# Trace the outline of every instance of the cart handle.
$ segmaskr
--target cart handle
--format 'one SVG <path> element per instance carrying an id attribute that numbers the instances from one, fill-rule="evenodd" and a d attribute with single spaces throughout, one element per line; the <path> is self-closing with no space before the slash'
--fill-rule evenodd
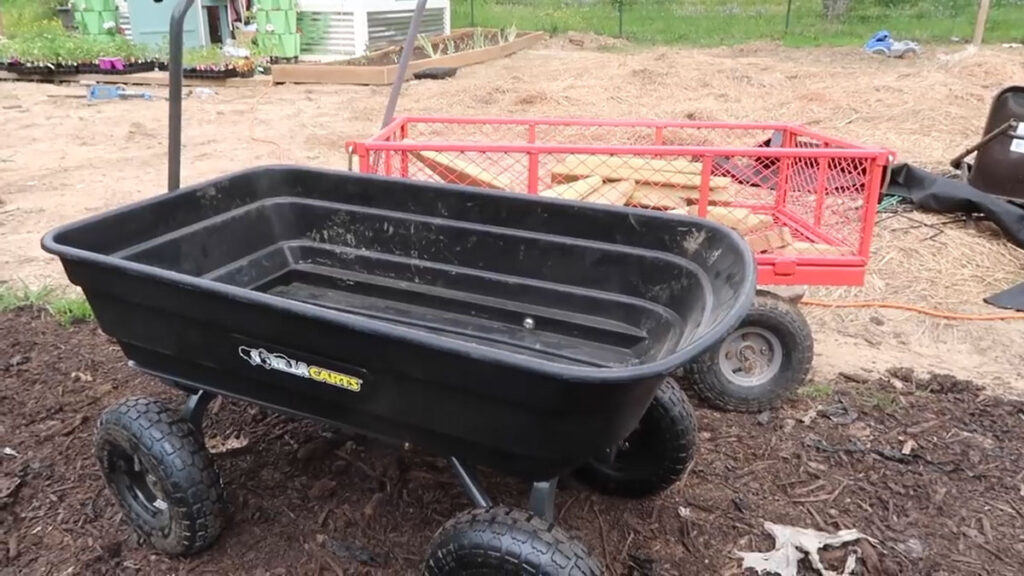
<path id="1" fill-rule="evenodd" d="M 180 188 L 181 156 L 182 124 L 183 57 L 184 24 L 187 13 L 193 6 L 196 0 L 179 0 L 172 13 L 170 21 L 169 38 L 169 128 L 168 151 L 168 191 L 171 192 Z"/>

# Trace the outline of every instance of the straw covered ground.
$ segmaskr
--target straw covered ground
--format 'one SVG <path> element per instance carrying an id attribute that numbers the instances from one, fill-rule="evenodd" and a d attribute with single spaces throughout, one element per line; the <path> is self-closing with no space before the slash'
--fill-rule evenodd
<path id="1" fill-rule="evenodd" d="M 999 88 L 1020 76 L 1024 50 L 1003 48 L 928 47 L 924 56 L 910 61 L 871 57 L 854 48 L 789 49 L 767 44 L 715 49 L 639 48 L 595 36 L 559 36 L 533 49 L 496 62 L 462 69 L 452 81 L 410 83 L 403 92 L 399 113 L 519 116 L 566 116 L 796 122 L 847 140 L 890 147 L 904 160 L 936 171 L 980 136 L 991 98 Z M 65 281 L 57 263 L 39 250 L 39 238 L 49 227 L 159 192 L 165 187 L 166 107 L 156 102 L 132 101 L 87 105 L 82 88 L 0 82 L 0 199 L 0 280 Z M 333 86 L 279 86 L 255 89 L 222 89 L 213 97 L 192 97 L 185 103 L 184 183 L 193 182 L 249 166 L 278 161 L 341 168 L 348 164 L 345 142 L 370 136 L 378 127 L 388 91 L 386 87 Z M 886 301 L 977 314 L 1001 312 L 984 304 L 981 298 L 1024 280 L 1024 254 L 987 228 L 951 221 L 948 216 L 915 213 L 883 217 L 876 231 L 869 281 L 859 288 L 811 288 L 811 298 L 833 301 Z M 897 365 L 948 371 L 1006 391 L 1024 381 L 1018 353 L 1011 349 L 1024 335 L 1024 321 L 955 321 L 894 309 L 837 309 L 807 306 L 817 341 L 816 375 L 827 378 L 839 371 Z"/>

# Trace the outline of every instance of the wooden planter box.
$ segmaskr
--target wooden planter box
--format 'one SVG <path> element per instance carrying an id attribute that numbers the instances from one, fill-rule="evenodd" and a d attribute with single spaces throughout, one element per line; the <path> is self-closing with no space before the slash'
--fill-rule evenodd
<path id="1" fill-rule="evenodd" d="M 307 64 L 275 65 L 272 69 L 273 83 L 357 84 L 364 85 L 391 85 L 398 74 L 398 64 L 382 66 L 347 65 L 343 62 L 336 64 Z M 522 34 L 512 41 L 504 44 L 437 57 L 411 61 L 408 66 L 406 79 L 411 78 L 413 73 L 427 68 L 438 67 L 453 67 L 458 68 L 501 58 L 533 46 L 547 37 L 545 32 L 531 32 Z M 451 37 L 474 33 L 470 28 L 452 32 Z M 395 52 L 395 47 L 370 54 L 364 58 L 369 58 L 386 53 Z"/>

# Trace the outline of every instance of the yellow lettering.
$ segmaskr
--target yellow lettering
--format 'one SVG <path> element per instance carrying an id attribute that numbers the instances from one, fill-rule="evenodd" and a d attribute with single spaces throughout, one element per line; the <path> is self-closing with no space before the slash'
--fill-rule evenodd
<path id="1" fill-rule="evenodd" d="M 318 367 L 312 365 L 309 369 L 309 374 L 312 379 L 322 382 L 341 387 L 354 391 L 359 391 L 361 387 L 361 380 L 356 378 Z"/>

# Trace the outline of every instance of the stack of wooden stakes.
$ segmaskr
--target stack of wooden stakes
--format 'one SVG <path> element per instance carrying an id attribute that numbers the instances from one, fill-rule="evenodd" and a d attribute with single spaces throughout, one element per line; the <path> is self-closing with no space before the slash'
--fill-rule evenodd
<path id="1" fill-rule="evenodd" d="M 538 193 L 542 196 L 606 204 L 631 206 L 697 216 L 700 191 L 702 167 L 701 163 L 684 160 L 661 160 L 636 157 L 594 154 L 571 154 L 551 168 L 551 187 Z M 707 212 L 704 217 L 730 227 L 744 236 L 754 252 L 796 255 L 835 255 L 844 253 L 841 249 L 832 245 L 795 240 L 789 228 L 775 222 L 771 214 L 728 205 L 738 185 L 729 177 L 710 177 Z M 515 187 L 507 177 L 490 173 L 476 164 L 442 152 L 418 151 L 410 154 L 446 182 L 499 190 L 511 190 Z"/>

